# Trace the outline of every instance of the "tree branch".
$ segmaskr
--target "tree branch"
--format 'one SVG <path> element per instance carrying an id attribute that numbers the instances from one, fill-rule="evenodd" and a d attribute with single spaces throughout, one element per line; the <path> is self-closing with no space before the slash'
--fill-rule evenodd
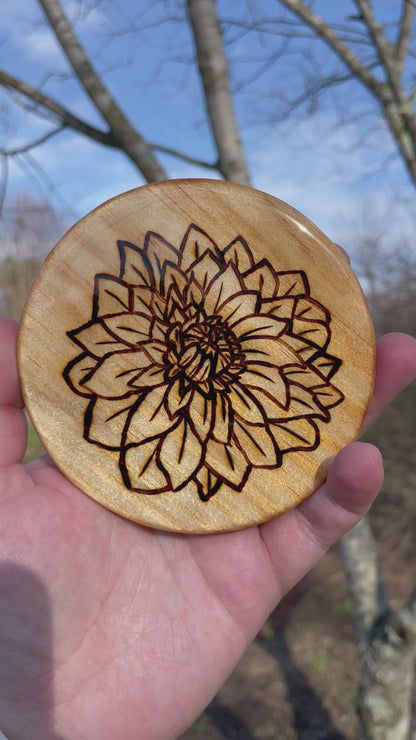
<path id="1" fill-rule="evenodd" d="M 372 38 L 387 79 L 383 81 L 377 80 L 368 69 L 330 27 L 301 0 L 279 0 L 279 2 L 295 14 L 316 32 L 318 36 L 325 41 L 332 50 L 367 88 L 381 107 L 392 134 L 402 156 L 413 183 L 416 184 L 416 125 L 415 118 L 412 108 L 411 98 L 407 98 L 401 86 L 394 63 L 392 47 L 385 38 L 381 28 L 372 15 L 371 6 L 368 0 L 354 0 L 360 11 L 360 20 L 364 20 Z"/>
<path id="2" fill-rule="evenodd" d="M 399 75 L 402 74 L 411 34 L 412 25 L 415 11 L 415 5 L 407 0 L 403 0 L 402 17 L 401 16 L 399 35 L 394 51 L 397 66 Z"/>
<path id="3" fill-rule="evenodd" d="M 406 622 L 396 613 L 387 614 L 374 625 L 368 647 L 363 656 L 362 663 L 362 673 L 356 701 L 357 711 L 364 730 L 364 736 L 376 740 L 409 740 L 411 734 L 412 716 L 412 703 L 415 663 L 415 635 L 409 630 Z"/>
<path id="4" fill-rule="evenodd" d="M 240 139 L 234 109 L 221 31 L 217 13 L 215 0 L 187 0 L 188 14 L 193 33 L 201 78 L 204 90 L 207 109 L 210 123 L 219 156 L 219 168 L 224 178 L 228 180 L 247 185 L 251 184 Z"/>
<path id="5" fill-rule="evenodd" d="M 149 147 L 153 150 L 175 157 L 195 166 L 200 167 L 207 169 L 214 170 L 219 170 L 219 162 L 212 162 L 212 163 L 192 157 L 186 154 L 169 147 L 153 143 L 149 143 Z"/>
<path id="6" fill-rule="evenodd" d="M 364 519 L 343 537 L 339 545 L 353 607 L 357 639 L 357 647 L 362 660 L 362 674 L 357 696 L 357 711 L 365 737 L 377 739 L 408 740 L 411 721 L 411 711 L 416 641 L 416 587 L 406 607 L 393 612 L 389 609 L 380 574 L 376 547 L 368 522 Z"/>
<path id="7" fill-rule="evenodd" d="M 301 0 L 279 0 L 279 2 L 295 14 L 305 23 L 315 31 L 316 35 L 323 39 L 332 50 L 344 63 L 359 80 L 375 94 L 379 94 L 380 83 L 362 63 L 358 58 L 330 27 L 329 27 L 321 17 L 316 14 Z"/>
<path id="8" fill-rule="evenodd" d="M 117 143 L 111 132 L 104 132 L 90 125 L 81 119 L 75 116 L 53 99 L 28 83 L 21 80 L 5 72 L 0 70 L 0 85 L 7 89 L 16 91 L 24 97 L 52 113 L 59 121 L 63 127 L 69 127 L 91 139 L 107 146 L 117 147 Z"/>
<path id="9" fill-rule="evenodd" d="M 48 132 L 41 137 L 25 145 L 12 149 L 0 149 L 0 153 L 4 156 L 16 156 L 14 155 L 25 153 L 41 145 L 57 134 L 61 132 L 65 129 L 65 126 L 59 126 L 59 127 Z"/>
<path id="10" fill-rule="evenodd" d="M 0 221 L 2 217 L 7 187 L 8 173 L 8 162 L 7 157 L 3 155 L 0 160 L 0 168 L 1 172 L 0 177 Z"/>
<path id="11" fill-rule="evenodd" d="M 150 182 L 166 178 L 166 174 L 154 156 L 148 144 L 138 132 L 130 123 L 96 73 L 75 34 L 58 0 L 39 0 L 57 40 L 83 88 L 105 120 L 118 144 L 142 173 L 146 180 Z"/>
<path id="12" fill-rule="evenodd" d="M 352 603 L 357 640 L 358 652 L 362 655 L 368 644 L 369 636 L 374 624 L 379 617 L 388 610 L 386 594 L 381 578 L 376 545 L 368 522 L 365 518 L 340 540 L 339 548 L 346 575 L 348 587 Z"/>
<path id="13" fill-rule="evenodd" d="M 354 0 L 361 14 L 362 19 L 367 28 L 381 63 L 385 71 L 389 83 L 394 93 L 397 98 L 397 102 L 400 102 L 399 89 L 399 77 L 396 66 L 392 46 L 383 33 L 383 28 L 381 24 L 377 22 L 373 14 L 370 2 L 367 0 Z"/>
<path id="14" fill-rule="evenodd" d="M 33 102 L 36 106 L 40 106 L 53 114 L 54 118 L 59 120 L 60 124 L 58 128 L 53 129 L 38 139 L 20 147 L 8 150 L 0 148 L 0 153 L 5 156 L 12 156 L 27 152 L 45 143 L 48 139 L 66 129 L 70 128 L 103 145 L 120 149 L 119 143 L 111 132 L 101 131 L 75 116 L 54 100 L 36 88 L 0 70 L 0 84 L 6 89 L 17 91 L 22 96 Z M 173 156 L 195 166 L 218 171 L 219 167 L 218 161 L 210 163 L 190 156 L 172 148 L 153 143 L 147 143 L 150 149 Z M 37 108 L 31 108 L 35 113 Z"/>
<path id="15" fill-rule="evenodd" d="M 416 651 L 416 584 L 406 604 L 395 612 L 393 616 L 393 620 L 396 630 L 408 643 L 412 644 Z"/>

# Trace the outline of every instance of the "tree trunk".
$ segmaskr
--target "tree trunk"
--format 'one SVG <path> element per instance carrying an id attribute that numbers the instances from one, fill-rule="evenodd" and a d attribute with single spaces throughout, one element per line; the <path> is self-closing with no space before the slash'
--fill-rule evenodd
<path id="1" fill-rule="evenodd" d="M 245 160 L 234 110 L 229 77 L 223 45 L 222 36 L 215 0 L 187 0 L 189 18 L 193 33 L 200 74 L 204 90 L 208 116 L 219 156 L 218 167 L 224 179 L 246 185 L 250 185 L 250 179 Z"/>
<path id="2" fill-rule="evenodd" d="M 415 613 L 412 618 L 406 607 L 398 612 L 387 614 L 376 622 L 368 638 L 368 643 L 363 655 L 362 674 L 357 697 L 357 710 L 364 732 L 364 737 L 369 740 L 409 740 L 411 736 L 412 714 L 412 701 L 416 654 L 415 645 L 415 623 L 412 627 L 408 622 L 415 621 Z"/>
<path id="3" fill-rule="evenodd" d="M 357 711 L 364 737 L 368 740 L 409 740 L 412 721 L 412 700 L 416 653 L 416 588 L 405 606 L 395 612 L 389 609 L 380 573 L 376 547 L 368 522 L 364 519 L 340 541 L 340 551 L 344 566 L 353 607 L 358 651 L 362 659 L 361 679 L 357 696 Z"/>

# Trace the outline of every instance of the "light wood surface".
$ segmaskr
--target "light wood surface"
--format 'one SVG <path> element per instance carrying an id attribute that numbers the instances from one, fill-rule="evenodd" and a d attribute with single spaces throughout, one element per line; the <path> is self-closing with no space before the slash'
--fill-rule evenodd
<path id="1" fill-rule="evenodd" d="M 357 437 L 372 392 L 375 356 L 373 329 L 361 289 L 345 258 L 321 231 L 294 209 L 269 195 L 241 186 L 209 180 L 177 180 L 148 185 L 112 199 L 78 222 L 56 246 L 41 269 L 25 308 L 19 340 L 19 366 L 27 409 L 44 445 L 62 471 L 89 496 L 119 514 L 152 527 L 183 532 L 211 532 L 237 529 L 270 519 L 302 501 L 323 482 L 335 453 Z"/>

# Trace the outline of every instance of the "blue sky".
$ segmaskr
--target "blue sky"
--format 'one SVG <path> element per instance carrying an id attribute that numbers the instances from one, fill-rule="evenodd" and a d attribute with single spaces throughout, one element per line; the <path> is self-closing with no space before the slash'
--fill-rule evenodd
<path id="1" fill-rule="evenodd" d="M 399 160 L 392 157 L 394 150 L 388 133 L 378 119 L 363 115 L 371 105 L 365 95 L 352 87 L 337 98 L 338 114 L 329 102 L 296 122 L 260 122 L 260 111 L 277 109 L 278 92 L 297 84 L 287 57 L 272 73 L 235 100 L 254 186 L 283 199 L 307 215 L 336 241 L 348 245 L 368 217 L 411 231 L 415 221 L 414 191 Z M 82 3 L 90 12 L 79 13 L 79 4 L 72 0 L 64 3 L 70 17 L 76 20 L 76 29 L 98 69 L 105 72 L 105 83 L 146 138 L 210 161 L 214 158 L 214 151 L 204 118 L 199 82 L 193 66 L 189 30 L 182 25 L 158 24 L 165 3 L 146 0 L 106 0 Z M 59 210 L 63 210 L 71 223 L 108 198 L 144 183 L 142 178 L 123 155 L 66 131 L 31 152 L 30 159 L 20 158 L 9 165 L 8 200 L 22 192 L 51 199 Z M 35 0 L 2 0 L 2 29 L 0 33 L 0 67 L 42 89 L 83 118 L 98 126 L 103 125 L 84 93 L 73 78 Z M 51 125 L 13 105 L 9 97 L 0 92 L 0 134 L 2 145 L 11 150 L 44 133 Z M 229 51 L 231 68 L 238 75 L 251 72 L 250 61 L 262 51 L 256 41 L 244 35 Z M 354 10 L 352 0 L 317 0 L 315 10 L 341 21 Z M 208 172 L 166 156 L 161 159 L 171 177 L 206 177 Z M 219 0 L 219 7 L 224 16 L 236 14 L 243 4 L 238 0 Z M 276 7 L 275 0 L 260 0 L 253 4 L 267 13 Z M 374 4 L 383 18 L 391 9 L 391 2 L 380 0 Z M 322 50 L 317 53 L 329 69 L 333 62 Z M 276 38 L 261 42 L 273 50 Z M 348 119 L 344 126 L 336 125 L 340 114 Z M 140 37 L 133 31 L 136 25 L 141 27 Z M 357 145 L 365 137 L 366 147 Z"/>

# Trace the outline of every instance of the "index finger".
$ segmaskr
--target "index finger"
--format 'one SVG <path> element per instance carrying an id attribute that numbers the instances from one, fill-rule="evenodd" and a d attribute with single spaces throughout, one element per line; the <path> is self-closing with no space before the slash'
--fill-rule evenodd
<path id="1" fill-rule="evenodd" d="M 26 421 L 23 411 L 24 404 L 21 392 L 18 374 L 16 354 L 17 346 L 18 324 L 11 319 L 3 317 L 0 320 L 0 466 L 10 465 L 21 461 L 24 455 L 26 447 Z"/>
<path id="2" fill-rule="evenodd" d="M 9 407 L 23 408 L 24 404 L 21 392 L 17 368 L 16 351 L 19 326 L 17 322 L 7 317 L 0 317 L 0 408 Z"/>
<path id="3" fill-rule="evenodd" d="M 380 414 L 404 388 L 412 382 L 416 376 L 416 339 L 409 335 L 401 333 L 390 333 L 378 340 L 377 344 L 375 384 L 373 394 L 361 432 L 365 432 Z"/>

